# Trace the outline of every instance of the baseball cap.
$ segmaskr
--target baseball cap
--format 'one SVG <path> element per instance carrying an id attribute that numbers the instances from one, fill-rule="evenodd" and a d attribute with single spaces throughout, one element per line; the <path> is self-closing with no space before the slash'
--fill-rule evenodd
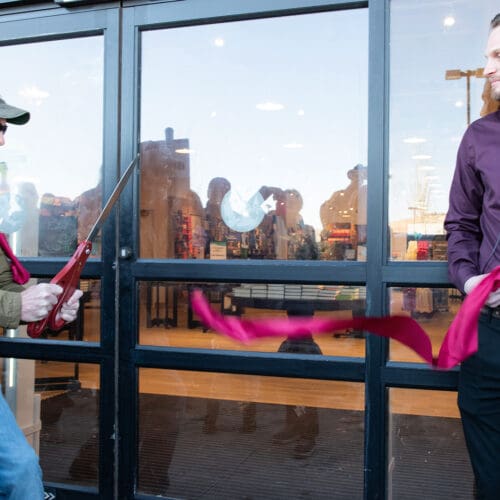
<path id="1" fill-rule="evenodd" d="M 22 125 L 28 122 L 30 118 L 30 114 L 28 111 L 12 106 L 8 104 L 0 97 L 0 118 L 4 119 L 9 123 L 18 125 Z"/>

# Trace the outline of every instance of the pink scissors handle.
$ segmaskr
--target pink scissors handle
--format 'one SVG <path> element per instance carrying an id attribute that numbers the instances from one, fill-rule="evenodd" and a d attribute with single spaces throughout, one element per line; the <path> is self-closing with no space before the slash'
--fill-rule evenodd
<path id="1" fill-rule="evenodd" d="M 35 338 L 39 337 L 47 327 L 55 332 L 63 327 L 65 322 L 58 314 L 63 304 L 69 300 L 78 286 L 82 270 L 92 250 L 92 244 L 90 240 L 84 240 L 78 246 L 74 254 L 68 262 L 54 277 L 49 283 L 56 284 L 63 288 L 63 292 L 59 295 L 57 304 L 52 309 L 47 317 L 38 321 L 29 323 L 27 327 L 27 332 L 30 337 Z"/>

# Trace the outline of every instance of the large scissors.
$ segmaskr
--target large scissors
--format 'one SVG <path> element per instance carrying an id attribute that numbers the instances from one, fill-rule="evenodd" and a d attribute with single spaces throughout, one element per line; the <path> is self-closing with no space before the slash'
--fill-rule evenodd
<path id="1" fill-rule="evenodd" d="M 39 337 L 43 331 L 47 328 L 53 331 L 57 331 L 63 327 L 65 322 L 58 314 L 63 304 L 69 300 L 78 286 L 81 273 L 86 262 L 91 253 L 93 240 L 108 217 L 114 205 L 118 199 L 132 172 L 139 159 L 139 153 L 128 166 L 113 191 L 85 240 L 80 243 L 73 255 L 68 262 L 52 279 L 49 283 L 58 285 L 63 288 L 63 292 L 59 295 L 57 305 L 56 303 L 47 317 L 38 321 L 27 324 L 27 332 L 30 337 L 35 338 Z"/>

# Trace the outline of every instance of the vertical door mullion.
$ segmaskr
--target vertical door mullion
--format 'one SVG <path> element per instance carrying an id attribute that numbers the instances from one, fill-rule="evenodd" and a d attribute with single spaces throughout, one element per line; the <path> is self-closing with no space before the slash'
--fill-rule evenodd
<path id="1" fill-rule="evenodd" d="M 382 280 L 382 267 L 386 260 L 387 224 L 387 179 L 388 93 L 388 24 L 389 0 L 374 0 L 369 2 L 369 71 L 368 159 L 367 250 L 367 300 L 369 316 L 382 316 L 385 312 L 386 302 L 385 298 L 386 288 Z M 365 389 L 366 404 L 365 427 L 365 490 L 364 495 L 366 499 L 381 499 L 386 497 L 386 469 L 387 457 L 386 446 L 387 424 L 387 395 L 382 375 L 387 353 L 387 340 L 368 334 L 366 350 L 366 374 Z"/>
<path id="2" fill-rule="evenodd" d="M 101 363 L 100 378 L 100 416 L 99 427 L 100 431 L 99 476 L 100 495 L 106 498 L 113 498 L 113 491 L 116 480 L 115 440 L 117 386 L 115 364 L 117 357 L 115 342 L 118 332 L 116 325 L 116 276 L 117 270 L 115 265 L 117 241 L 116 234 L 117 227 L 114 218 L 110 216 L 102 230 L 101 256 L 103 264 L 103 271 L 101 279 L 101 344 L 106 359 Z M 104 51 L 103 134 L 104 134 L 102 175 L 103 179 L 103 200 L 107 200 L 115 186 L 118 177 L 119 95 L 116 90 L 119 86 L 120 71 L 119 64 L 119 7 L 105 11 Z"/>
<path id="3" fill-rule="evenodd" d="M 138 422 L 138 377 L 133 354 L 137 341 L 138 310 L 137 303 L 137 284 L 132 272 L 132 264 L 138 257 L 138 219 L 137 213 L 139 186 L 139 177 L 137 171 L 122 194 L 120 206 L 119 234 L 118 241 L 119 247 L 131 249 L 131 257 L 127 259 L 120 259 L 117 266 L 119 290 L 118 342 L 117 346 L 118 396 L 117 404 L 119 437 L 117 457 L 118 461 L 117 498 L 133 498 L 136 481 L 137 458 L 136 441 Z M 120 139 L 121 165 L 123 169 L 137 153 L 138 141 L 138 122 L 139 110 L 137 93 L 139 73 L 139 31 L 135 24 L 134 9 L 122 9 L 120 51 L 121 49 L 120 124 Z"/>

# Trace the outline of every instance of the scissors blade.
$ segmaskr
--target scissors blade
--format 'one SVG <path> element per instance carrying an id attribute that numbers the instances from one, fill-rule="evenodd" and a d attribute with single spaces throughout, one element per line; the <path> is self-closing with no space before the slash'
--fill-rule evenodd
<path id="1" fill-rule="evenodd" d="M 139 159 L 140 155 L 138 153 L 135 158 L 131 162 L 119 180 L 105 205 L 89 233 L 86 239 L 88 241 L 92 241 L 108 217 L 114 205 L 118 199 L 126 184 L 133 170 Z"/>

